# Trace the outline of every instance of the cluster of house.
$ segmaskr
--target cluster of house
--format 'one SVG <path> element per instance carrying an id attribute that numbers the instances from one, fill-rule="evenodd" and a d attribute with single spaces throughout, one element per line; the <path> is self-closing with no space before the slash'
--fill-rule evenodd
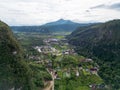
<path id="1" fill-rule="evenodd" d="M 69 50 L 65 50 L 61 53 L 64 55 L 75 55 L 76 54 L 74 50 L 75 49 L 67 49 Z"/>
<path id="2" fill-rule="evenodd" d="M 60 41 L 64 43 L 68 43 L 68 40 L 66 39 L 61 39 Z"/>
<path id="3" fill-rule="evenodd" d="M 90 74 L 99 75 L 97 73 L 99 69 L 97 68 L 99 67 L 94 67 L 87 69 L 89 68 L 85 69 L 83 68 L 81 64 L 81 62 L 78 66 L 78 69 L 73 68 L 72 67 L 70 71 L 70 69 L 64 69 L 63 74 L 64 77 L 70 77 L 71 75 L 71 71 L 72 69 L 72 73 L 74 73 L 76 77 L 79 77 L 80 75 L 80 71 L 85 71 L 89 73 Z M 58 67 L 54 70 L 49 68 L 53 67 L 52 66 L 52 61 L 50 60 L 48 60 L 47 65 L 54 77 L 54 79 L 60 79 L 57 72 L 61 71 L 60 67 Z M 84 62 L 93 62 L 93 60 L 91 59 L 85 59 Z"/>
<path id="4" fill-rule="evenodd" d="M 43 53 L 58 53 L 60 52 L 53 47 L 49 46 L 37 46 L 33 48 L 36 49 L 38 52 Z"/>
<path id="5" fill-rule="evenodd" d="M 97 73 L 99 70 L 99 66 L 94 67 L 89 69 L 84 69 L 86 72 L 90 72 L 92 74 L 99 75 Z M 93 64 L 93 60 L 89 58 L 88 58 L 81 60 L 81 62 L 86 62 L 84 63 L 88 62 L 92 62 Z M 79 65 L 80 70 L 84 68 L 81 67 L 83 66 Z"/>
<path id="6" fill-rule="evenodd" d="M 97 73 L 99 69 L 97 68 L 99 67 L 93 67 L 89 69 L 87 68 L 88 69 L 83 69 L 83 68 L 80 64 L 79 66 L 79 70 L 86 70 L 84 71 L 91 73 L 92 74 L 99 75 Z"/>
<path id="7" fill-rule="evenodd" d="M 105 88 L 105 85 L 103 84 L 90 84 L 89 86 L 92 90 L 101 89 Z M 53 78 L 54 79 L 58 79 L 56 80 L 61 79 L 59 76 L 57 71 L 52 69 L 49 69 L 49 72 L 52 74 Z M 63 77 L 69 77 L 67 78 L 71 77 L 71 73 L 70 70 L 67 70 L 63 71 Z M 79 71 L 77 70 L 75 70 L 75 73 L 76 77 L 79 77 L 80 75 Z M 91 68 L 90 71 L 93 72 L 98 70 L 94 68 Z M 82 69 L 84 68 L 81 68 L 81 65 L 79 65 L 81 70 Z"/>
<path id="8" fill-rule="evenodd" d="M 105 88 L 105 84 L 101 83 L 103 84 L 92 84 L 88 86 L 93 90 L 99 89 L 102 90 Z"/>
<path id="9" fill-rule="evenodd" d="M 37 60 L 37 61 L 41 59 L 41 58 L 37 56 L 32 55 L 28 57 L 30 58 L 28 59 L 33 60 Z"/>
<path id="10" fill-rule="evenodd" d="M 89 58 L 84 58 L 86 59 L 82 59 L 81 62 L 93 62 L 93 60 Z"/>
<path id="11" fill-rule="evenodd" d="M 60 44 L 58 43 L 59 41 L 60 40 L 53 38 L 48 38 L 50 39 L 45 39 L 42 41 L 48 45 L 49 44 Z"/>

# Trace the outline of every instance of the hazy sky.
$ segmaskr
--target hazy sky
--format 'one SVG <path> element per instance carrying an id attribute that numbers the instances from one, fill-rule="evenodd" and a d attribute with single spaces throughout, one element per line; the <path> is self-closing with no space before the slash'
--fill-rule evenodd
<path id="1" fill-rule="evenodd" d="M 48 22 L 57 20 L 61 18 L 66 19 L 72 20 L 78 22 L 95 22 L 102 21 L 102 22 L 114 19 L 120 19 L 120 0 L 0 0 L 0 19 L 10 25 L 40 25 L 45 23 Z"/>

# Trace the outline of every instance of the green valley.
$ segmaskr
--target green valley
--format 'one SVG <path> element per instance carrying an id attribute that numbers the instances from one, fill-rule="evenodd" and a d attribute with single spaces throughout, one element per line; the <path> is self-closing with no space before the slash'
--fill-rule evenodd
<path id="1" fill-rule="evenodd" d="M 0 90 L 120 90 L 120 0 L 0 0 Z"/>
<path id="2" fill-rule="evenodd" d="M 49 74 L 50 72 L 52 77 L 52 82 L 54 79 L 54 86 L 53 86 L 55 90 L 78 90 L 83 88 L 85 90 L 90 90 L 91 88 L 95 89 L 94 88 L 99 90 L 100 89 L 105 89 L 106 87 L 104 82 L 100 76 L 98 74 L 99 68 L 98 64 L 94 62 L 94 60 L 82 56 L 77 54 L 74 50 L 72 46 L 68 44 L 68 42 L 66 38 L 65 39 L 66 35 L 65 33 L 60 35 L 56 34 L 52 34 L 46 35 L 39 33 L 23 33 L 19 32 L 14 34 L 16 35 L 16 36 L 21 43 L 24 48 L 26 54 L 26 58 L 27 62 L 36 64 L 37 66 L 41 66 L 45 67 Z M 50 83 L 49 80 L 45 82 L 50 84 L 46 87 L 46 88 L 52 85 Z"/>
<path id="3" fill-rule="evenodd" d="M 0 22 L 0 72 L 0 77 L 1 79 L 0 84 L 0 88 L 2 88 L 2 90 L 14 89 L 27 90 L 110 90 L 119 89 L 119 38 L 119 20 L 116 20 L 105 23 L 95 24 L 79 27 L 78 29 L 73 32 L 65 31 L 67 32 L 55 33 L 51 33 L 31 32 L 27 32 L 15 31 L 12 33 L 10 28 L 9 27 L 9 26 L 2 22 Z"/>

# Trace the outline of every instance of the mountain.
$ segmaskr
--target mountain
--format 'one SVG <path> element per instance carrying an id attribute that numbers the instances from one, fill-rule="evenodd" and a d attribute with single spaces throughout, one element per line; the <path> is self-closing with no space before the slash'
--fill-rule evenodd
<path id="1" fill-rule="evenodd" d="M 87 26 L 91 24 L 86 24 L 82 23 L 84 24 L 81 23 L 81 24 L 73 22 L 69 20 L 59 19 L 61 20 L 58 20 L 54 22 L 47 23 L 43 25 L 39 26 L 13 26 L 11 27 L 13 31 L 24 32 L 39 32 L 44 34 L 48 34 L 60 32 L 70 32 L 74 31 L 77 27 L 83 26 Z"/>
<path id="2" fill-rule="evenodd" d="M 18 43 L 14 37 L 12 32 L 11 31 L 9 26 L 1 21 L 0 22 L 0 90 L 19 90 L 17 89 L 22 90 L 31 90 L 31 74 L 30 69 L 26 63 L 23 59 L 23 55 L 21 47 Z"/>
<path id="3" fill-rule="evenodd" d="M 48 26 L 53 25 L 58 25 L 71 24 L 78 24 L 79 26 L 79 23 L 76 23 L 69 20 L 59 19 L 59 20 L 52 22 L 44 24 Z"/>
<path id="4" fill-rule="evenodd" d="M 79 28 L 73 32 L 72 33 L 72 34 L 67 37 L 71 45 L 75 46 L 75 50 L 80 54 L 88 57 L 95 58 L 96 58 L 96 62 L 100 65 L 101 68 L 99 74 L 100 72 L 100 75 L 110 87 L 115 88 L 112 90 L 116 89 L 116 90 L 120 88 L 119 81 L 120 81 L 120 77 L 117 76 L 120 76 L 120 57 L 120 21 L 119 19 L 117 20 L 113 20 L 105 23 L 93 25 L 85 27 Z"/>
<path id="5" fill-rule="evenodd" d="M 47 27 L 43 26 L 11 26 L 11 28 L 13 31 L 14 32 L 38 32 L 44 34 L 51 34 L 51 30 L 50 32 L 49 29 Z"/>
<path id="6" fill-rule="evenodd" d="M 106 53 L 102 55 L 101 56 L 102 52 L 99 52 L 99 54 L 97 53 L 98 58 L 99 56 L 107 60 L 110 60 L 111 58 L 110 56 L 108 57 L 107 58 L 105 54 L 107 54 L 111 52 L 111 54 L 114 54 L 114 57 L 119 57 L 119 55 L 113 52 L 115 51 L 119 51 L 116 49 L 111 47 L 111 46 L 115 46 L 115 47 L 119 46 L 120 42 L 120 20 L 112 20 L 114 21 L 110 21 L 102 24 L 93 25 L 84 27 L 80 28 L 82 27 L 79 28 L 75 31 L 69 36 L 69 42 L 74 45 L 76 46 L 83 47 L 80 49 L 86 48 L 92 51 L 92 54 L 90 51 L 89 55 L 96 55 L 96 50 L 94 49 L 98 49 L 97 50 L 106 52 Z M 107 48 L 104 50 L 100 50 L 104 48 L 100 48 L 104 45 L 104 47 L 109 47 L 110 45 L 110 48 Z M 87 52 L 86 50 L 83 51 Z M 109 50 L 110 49 L 110 52 Z"/>

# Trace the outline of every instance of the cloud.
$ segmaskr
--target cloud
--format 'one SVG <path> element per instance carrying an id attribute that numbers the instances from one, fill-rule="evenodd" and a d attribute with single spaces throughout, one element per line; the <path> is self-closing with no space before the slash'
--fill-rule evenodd
<path id="1" fill-rule="evenodd" d="M 117 3 L 113 4 L 110 6 L 108 7 L 112 9 L 120 10 L 120 3 Z"/>
<path id="2" fill-rule="evenodd" d="M 95 21 L 104 21 L 116 18 L 120 18 L 119 5 L 120 4 L 115 2 L 116 1 L 120 1 L 118 0 L 0 0 L 0 19 L 4 21 L 10 25 L 40 25 L 49 22 L 54 21 L 61 18 L 66 19 L 72 20 L 89 22 L 94 20 Z M 110 2 L 111 1 L 112 4 L 106 4 Z M 116 10 L 111 10 L 111 9 L 115 9 Z M 99 7 L 99 10 L 95 10 L 98 9 Z M 115 3 L 114 5 L 113 2 Z M 93 6 L 94 6 L 96 7 L 92 7 Z M 92 8 L 90 9 L 91 6 Z"/>
<path id="3" fill-rule="evenodd" d="M 101 4 L 90 8 L 91 9 L 101 9 L 99 8 L 106 9 L 119 10 L 120 10 L 120 2 L 118 3 L 111 4 L 109 5 L 105 4 Z"/>
<path id="4" fill-rule="evenodd" d="M 91 9 L 103 8 L 107 7 L 106 6 L 105 4 L 101 4 L 90 8 Z"/>

